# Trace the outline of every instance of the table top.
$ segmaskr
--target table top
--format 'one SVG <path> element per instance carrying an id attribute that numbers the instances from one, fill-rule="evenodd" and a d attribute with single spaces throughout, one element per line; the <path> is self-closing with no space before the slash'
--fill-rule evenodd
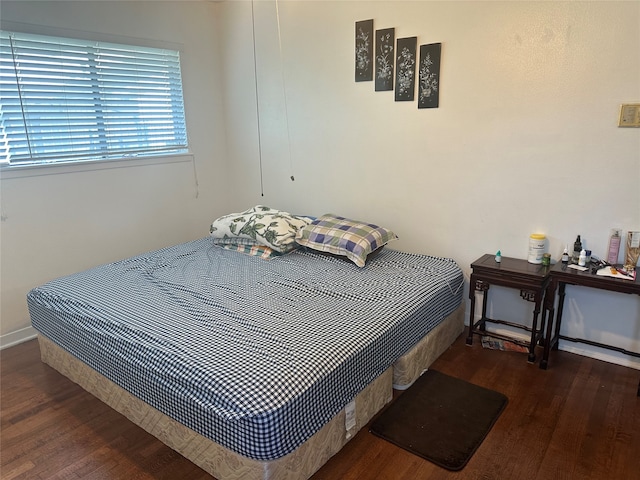
<path id="1" fill-rule="evenodd" d="M 527 260 L 509 257 L 501 257 L 501 263 L 495 262 L 495 255 L 491 254 L 485 254 L 470 265 L 475 272 L 483 272 L 492 273 L 505 272 L 511 274 L 524 275 L 543 279 L 549 274 L 551 267 L 538 264 L 529 263 Z"/>
<path id="2" fill-rule="evenodd" d="M 636 276 L 635 280 L 596 275 L 589 270 L 581 271 L 568 267 L 568 265 L 559 262 L 552 266 L 550 274 L 553 281 L 602 289 L 627 293 L 640 294 L 640 268 L 636 268 Z"/>

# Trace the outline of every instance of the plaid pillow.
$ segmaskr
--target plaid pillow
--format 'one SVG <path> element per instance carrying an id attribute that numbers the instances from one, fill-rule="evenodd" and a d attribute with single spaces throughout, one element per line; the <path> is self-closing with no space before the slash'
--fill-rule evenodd
<path id="1" fill-rule="evenodd" d="M 391 230 L 375 225 L 352 220 L 331 214 L 325 214 L 299 231 L 296 237 L 296 242 L 303 246 L 317 250 L 345 256 L 355 263 L 358 267 L 364 267 L 367 255 L 393 240 L 398 238 Z"/>

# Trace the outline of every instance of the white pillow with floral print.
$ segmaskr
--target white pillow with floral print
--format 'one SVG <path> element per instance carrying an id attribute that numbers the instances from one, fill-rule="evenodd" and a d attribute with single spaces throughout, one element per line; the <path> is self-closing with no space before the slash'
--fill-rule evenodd
<path id="1" fill-rule="evenodd" d="M 211 224 L 210 233 L 216 243 L 228 243 L 229 239 L 247 239 L 259 244 L 267 246 L 278 252 L 287 252 L 298 247 L 295 239 L 298 231 L 312 222 L 311 218 L 297 216 L 262 205 L 258 205 L 243 212 L 226 215 L 217 219 Z"/>

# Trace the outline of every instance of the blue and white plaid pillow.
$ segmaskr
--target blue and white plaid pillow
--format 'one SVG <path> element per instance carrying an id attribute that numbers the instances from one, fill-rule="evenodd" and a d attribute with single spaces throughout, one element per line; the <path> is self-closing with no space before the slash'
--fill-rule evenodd
<path id="1" fill-rule="evenodd" d="M 345 256 L 360 267 L 364 267 L 368 255 L 389 242 L 398 238 L 391 230 L 372 224 L 352 220 L 332 214 L 325 214 L 299 231 L 296 237 L 296 242 L 301 245 L 316 250 Z"/>

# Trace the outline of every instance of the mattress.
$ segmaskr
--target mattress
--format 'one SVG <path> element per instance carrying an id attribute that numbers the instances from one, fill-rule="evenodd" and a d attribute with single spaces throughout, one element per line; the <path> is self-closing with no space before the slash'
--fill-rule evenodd
<path id="1" fill-rule="evenodd" d="M 307 441 L 290 454 L 271 461 L 259 461 L 242 456 L 208 439 L 170 418 L 124 390 L 43 336 L 39 336 L 42 360 L 167 445 L 184 456 L 219 480 L 304 480 L 309 478 L 331 457 L 341 449 L 354 434 L 358 431 L 386 404 L 392 400 L 391 378 L 393 373 L 391 367 L 359 393 L 353 403 L 354 407 L 344 408 Z M 354 421 L 348 422 L 352 415 Z"/>
<path id="2" fill-rule="evenodd" d="M 109 264 L 50 282 L 29 292 L 27 299 L 33 325 L 40 333 L 126 391 L 184 426 L 236 453 L 254 460 L 274 460 L 293 452 L 347 405 L 367 386 L 461 304 L 463 275 L 453 260 L 383 250 L 362 269 L 343 260 L 301 250 L 267 261 L 214 246 L 208 237 Z"/>
<path id="3" fill-rule="evenodd" d="M 345 445 L 392 397 L 391 382 L 402 388 L 408 387 L 440 355 L 448 348 L 464 329 L 464 303 L 460 306 L 389 369 L 360 392 L 354 401 L 336 415 L 307 441 L 290 454 L 271 461 L 257 461 L 238 454 L 206 438 L 163 414 L 115 384 L 42 335 L 38 337 L 43 361 L 125 416 L 130 420 L 220 480 L 306 480 Z"/>

